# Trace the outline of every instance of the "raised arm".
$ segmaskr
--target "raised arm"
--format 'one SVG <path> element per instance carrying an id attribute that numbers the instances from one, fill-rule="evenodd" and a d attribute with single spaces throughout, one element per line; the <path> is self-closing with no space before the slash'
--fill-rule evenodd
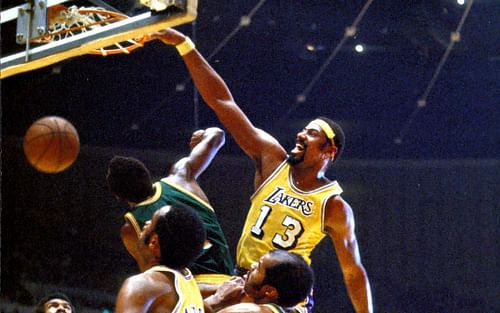
<path id="1" fill-rule="evenodd" d="M 277 141 L 276 139 L 269 134 L 255 127 L 235 102 L 227 86 L 223 80 L 219 75 L 196 49 L 194 49 L 183 56 L 184 61 L 196 86 L 205 102 L 216 114 L 221 122 L 231 134 L 239 145 L 248 156 L 254 160 L 258 161 L 265 157 L 269 161 L 276 159 L 280 162 L 286 157 L 286 152 Z M 186 37 L 183 34 L 172 29 L 168 29 L 151 35 L 153 38 L 157 38 L 169 45 L 173 45 L 177 46 L 185 41 Z"/>
<path id="2" fill-rule="evenodd" d="M 367 274 L 362 264 L 355 232 L 355 225 L 353 213 L 349 204 L 338 196 L 328 200 L 325 218 L 325 230 L 329 235 L 333 242 L 350 299 L 357 313 L 364 313 L 373 312 L 371 290 Z"/>
<path id="3" fill-rule="evenodd" d="M 192 180 L 196 180 L 211 163 L 217 153 L 223 145 L 225 141 L 224 132 L 219 128 L 214 127 L 203 130 L 197 130 L 192 135 L 190 143 L 191 152 L 188 156 L 183 158 L 174 164 L 170 171 L 170 175 L 179 175 L 188 181 Z"/>
<path id="4" fill-rule="evenodd" d="M 205 201 L 210 202 L 196 180 L 211 163 L 217 153 L 223 145 L 225 140 L 224 133 L 221 129 L 213 127 L 205 130 L 198 130 L 193 133 L 191 138 L 190 145 L 191 151 L 189 155 L 181 159 L 174 164 L 170 170 L 168 180 L 180 186 L 193 193 Z"/>

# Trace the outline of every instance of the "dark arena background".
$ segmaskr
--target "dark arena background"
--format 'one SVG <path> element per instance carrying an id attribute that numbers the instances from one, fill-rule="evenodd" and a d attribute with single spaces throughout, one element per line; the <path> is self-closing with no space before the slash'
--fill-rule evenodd
<path id="1" fill-rule="evenodd" d="M 342 159 L 330 168 L 326 175 L 341 182 L 345 198 L 353 207 L 361 256 L 371 282 L 375 312 L 402 313 L 499 313 L 500 305 L 500 0 L 361 1 L 354 0 L 306 1 L 199 1 L 197 22 L 176 27 L 191 37 L 225 80 L 237 102 L 257 126 L 271 132 L 288 150 L 294 145 L 295 135 L 312 118 L 321 115 L 337 120 L 345 128 L 347 143 Z M 1 223 L 1 313 L 30 313 L 37 300 L 50 290 L 62 290 L 73 299 L 78 313 L 112 313 L 116 296 L 123 280 L 138 270 L 120 242 L 119 231 L 126 208 L 110 194 L 105 181 L 107 162 L 116 154 L 134 156 L 144 161 L 156 179 L 167 175 L 170 164 L 189 151 L 189 137 L 194 129 L 221 125 L 195 92 L 180 56 L 173 47 L 152 41 L 129 55 L 76 57 L 41 69 L 4 78 L 1 82 L 2 134 Z M 253 165 L 226 132 L 226 144 L 199 181 L 215 207 L 234 254 L 253 190 Z M 49 115 L 61 116 L 71 121 L 80 134 L 81 152 L 72 167 L 59 174 L 40 174 L 26 162 L 22 146 L 23 134 L 36 119 Z M 327 237 L 313 253 L 316 309 L 318 313 L 353 312 L 331 242 Z M 356 35 L 346 36 L 346 28 L 356 25 Z M 2 1 L 2 10 L 9 7 L 9 1 Z"/>

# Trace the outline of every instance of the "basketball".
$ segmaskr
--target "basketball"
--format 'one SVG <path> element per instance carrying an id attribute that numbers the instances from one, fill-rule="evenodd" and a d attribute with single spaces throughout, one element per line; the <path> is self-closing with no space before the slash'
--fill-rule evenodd
<path id="1" fill-rule="evenodd" d="M 75 128 L 70 122 L 63 118 L 55 116 L 46 116 L 34 122 L 27 131 L 24 137 L 23 144 L 24 153 L 29 163 L 37 170 L 44 173 L 58 173 L 66 169 L 72 165 L 78 156 L 80 148 L 79 137 Z"/>

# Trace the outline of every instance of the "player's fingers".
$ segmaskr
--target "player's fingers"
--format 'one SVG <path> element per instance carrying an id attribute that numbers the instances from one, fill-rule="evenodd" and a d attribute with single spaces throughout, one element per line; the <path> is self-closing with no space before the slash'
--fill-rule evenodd
<path id="1" fill-rule="evenodd" d="M 147 34 L 143 36 L 145 37 L 144 38 L 145 42 L 147 42 L 157 39 L 153 37 L 152 34 Z"/>
<path id="2" fill-rule="evenodd" d="M 244 279 L 242 277 L 238 276 L 235 276 L 230 279 L 230 280 L 235 283 L 242 285 L 245 283 Z"/>
<path id="3" fill-rule="evenodd" d="M 162 33 L 160 32 L 154 32 L 150 33 L 146 36 L 148 37 L 152 40 L 153 39 L 161 39 L 162 37 Z"/>
<path id="4" fill-rule="evenodd" d="M 204 130 L 198 130 L 193 133 L 190 142 L 190 147 L 193 148 L 199 143 L 201 142 L 202 138 L 203 138 Z"/>

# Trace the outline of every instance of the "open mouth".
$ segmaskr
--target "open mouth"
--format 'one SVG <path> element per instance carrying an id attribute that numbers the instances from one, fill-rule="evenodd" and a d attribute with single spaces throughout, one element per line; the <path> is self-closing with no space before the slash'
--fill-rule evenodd
<path id="1" fill-rule="evenodd" d="M 294 153 L 302 153 L 306 148 L 306 144 L 305 144 L 301 142 L 296 142 L 296 144 L 294 148 L 293 148 L 291 152 Z"/>

